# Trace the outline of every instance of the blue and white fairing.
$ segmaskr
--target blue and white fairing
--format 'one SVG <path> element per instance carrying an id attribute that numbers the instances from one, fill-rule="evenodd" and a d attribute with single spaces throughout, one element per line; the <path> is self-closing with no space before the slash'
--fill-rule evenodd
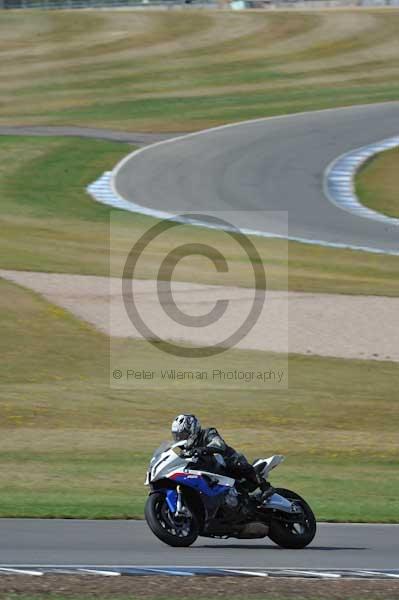
<path id="1" fill-rule="evenodd" d="M 162 480 L 167 479 L 174 482 L 178 485 L 183 485 L 189 487 L 210 499 L 223 496 L 235 485 L 235 479 L 207 471 L 191 469 L 188 465 L 193 463 L 193 458 L 187 458 L 180 456 L 179 449 L 185 446 L 186 441 L 181 441 L 174 443 L 165 442 L 155 452 L 151 460 L 146 479 L 145 484 L 150 485 Z M 175 489 L 166 488 L 165 490 L 168 506 L 172 512 L 176 512 L 177 499 L 178 495 Z"/>

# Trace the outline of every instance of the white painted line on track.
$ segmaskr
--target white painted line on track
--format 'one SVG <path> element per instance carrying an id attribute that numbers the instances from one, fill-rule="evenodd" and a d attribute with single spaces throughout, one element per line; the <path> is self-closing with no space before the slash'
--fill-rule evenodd
<path id="1" fill-rule="evenodd" d="M 267 572 L 252 571 L 237 569 L 224 569 L 225 572 L 228 573 L 230 572 L 234 574 L 238 574 L 252 576 L 263 577 L 267 577 L 269 576 Z"/>
<path id="2" fill-rule="evenodd" d="M 337 573 L 326 572 L 322 571 L 298 570 L 292 569 L 287 570 L 283 572 L 286 572 L 290 574 L 290 575 L 311 577 L 322 578 L 327 578 L 334 579 L 341 578 L 341 575 Z"/>
<path id="3" fill-rule="evenodd" d="M 399 574 L 384 572 L 382 573 L 378 571 L 370 570 L 359 569 L 357 572 L 360 576 L 365 577 L 373 576 L 377 577 L 380 576 L 391 578 L 399 579 Z"/>
<path id="4" fill-rule="evenodd" d="M 0 568 L 0 572 L 7 573 L 21 574 L 25 575 L 38 576 L 42 576 L 44 573 L 40 571 L 36 571 L 23 569 L 13 568 Z"/>
<path id="5" fill-rule="evenodd" d="M 158 568 L 148 569 L 149 573 L 151 572 L 151 571 L 155 573 L 172 575 L 183 576 L 192 576 L 196 574 L 192 572 L 182 571 L 177 567 L 175 568 L 163 568 L 162 567 Z"/>
<path id="6" fill-rule="evenodd" d="M 82 572 L 95 575 L 110 576 L 120 576 L 121 574 L 120 572 L 114 571 L 108 571 L 96 569 L 78 568 L 80 569 L 76 569 L 80 572 Z"/>

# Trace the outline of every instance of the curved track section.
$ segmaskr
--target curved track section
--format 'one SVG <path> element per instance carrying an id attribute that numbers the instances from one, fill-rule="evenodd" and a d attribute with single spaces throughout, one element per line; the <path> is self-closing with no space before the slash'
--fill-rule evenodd
<path id="1" fill-rule="evenodd" d="M 62 566 L 83 565 L 87 568 L 102 566 L 169 567 L 205 567 L 247 569 L 309 569 L 310 564 L 312 570 L 330 569 L 394 570 L 398 568 L 399 542 L 399 525 L 319 524 L 315 541 L 305 550 L 284 550 L 276 546 L 269 540 L 217 540 L 201 538 L 189 549 L 172 548 L 163 544 L 153 536 L 145 522 L 141 521 L 101 521 L 14 519 L 2 519 L 0 523 L 0 563 L 2 567 L 21 568 L 27 569 L 29 565 L 41 565 Z"/>
<path id="2" fill-rule="evenodd" d="M 242 211 L 240 221 L 234 221 L 245 230 L 261 231 L 271 236 L 285 237 L 284 226 L 276 213 L 268 217 L 260 213 L 255 222 L 245 211 L 288 211 L 290 239 L 339 247 L 346 247 L 390 254 L 399 254 L 399 231 L 397 227 L 358 216 L 342 210 L 327 200 L 323 188 L 324 171 L 334 159 L 356 147 L 368 145 L 379 139 L 399 134 L 399 102 L 393 102 L 312 112 L 269 118 L 223 126 L 155 144 L 137 151 L 123 160 L 115 169 L 113 175 L 113 186 L 116 193 L 125 200 L 144 207 L 145 211 L 177 213 L 187 211 Z"/>

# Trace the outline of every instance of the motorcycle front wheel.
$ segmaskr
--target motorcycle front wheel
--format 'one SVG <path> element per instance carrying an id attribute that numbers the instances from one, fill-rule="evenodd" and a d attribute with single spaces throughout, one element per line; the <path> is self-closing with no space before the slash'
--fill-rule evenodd
<path id="1" fill-rule="evenodd" d="M 314 538 L 316 533 L 316 520 L 313 511 L 304 499 L 294 492 L 286 489 L 278 488 L 276 492 L 285 498 L 291 501 L 295 501 L 302 509 L 301 519 L 296 522 L 284 519 L 284 514 L 272 518 L 270 525 L 269 536 L 272 541 L 283 548 L 294 549 L 301 549 L 309 545 Z"/>
<path id="2" fill-rule="evenodd" d="M 170 546 L 177 547 L 188 547 L 197 539 L 199 531 L 198 520 L 192 512 L 190 516 L 179 517 L 175 517 L 170 511 L 167 503 L 165 494 L 161 492 L 155 492 L 148 497 L 145 507 L 145 518 L 150 528 L 155 535 L 159 539 Z"/>

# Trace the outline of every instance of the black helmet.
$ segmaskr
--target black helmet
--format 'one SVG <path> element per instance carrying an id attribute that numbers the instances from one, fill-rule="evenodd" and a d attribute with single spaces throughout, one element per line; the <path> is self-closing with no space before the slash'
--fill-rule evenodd
<path id="1" fill-rule="evenodd" d="M 188 440 L 193 441 L 201 430 L 201 426 L 199 421 L 195 415 L 189 414 L 181 414 L 176 417 L 173 422 L 171 430 L 173 439 L 175 442 L 184 440 Z"/>

